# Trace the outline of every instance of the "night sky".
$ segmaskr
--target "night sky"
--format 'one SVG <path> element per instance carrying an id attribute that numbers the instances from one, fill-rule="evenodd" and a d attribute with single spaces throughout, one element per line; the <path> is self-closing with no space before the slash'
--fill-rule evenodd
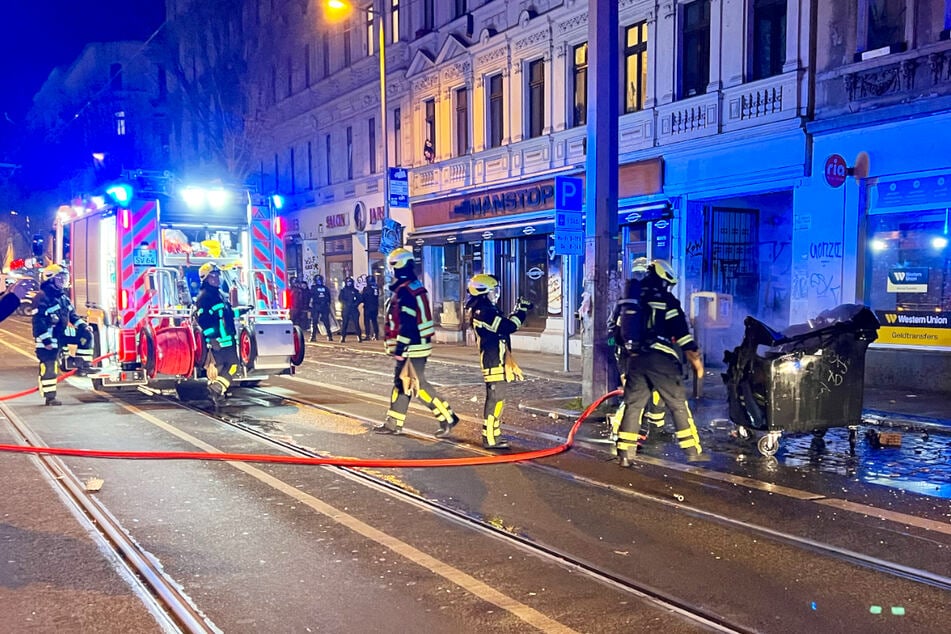
<path id="1" fill-rule="evenodd" d="M 94 41 L 145 40 L 164 20 L 164 0 L 0 0 L 0 104 L 0 118 L 7 116 L 18 122 L 29 108 L 33 96 L 46 79 L 53 68 L 71 63 L 86 44 Z"/>

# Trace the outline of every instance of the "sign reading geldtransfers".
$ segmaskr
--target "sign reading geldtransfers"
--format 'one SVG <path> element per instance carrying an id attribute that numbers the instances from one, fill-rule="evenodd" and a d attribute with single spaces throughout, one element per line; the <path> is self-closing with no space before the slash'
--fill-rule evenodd
<path id="1" fill-rule="evenodd" d="M 879 330 L 877 343 L 894 345 L 917 346 L 951 347 L 951 314 L 922 311 L 875 311 L 881 325 Z"/>

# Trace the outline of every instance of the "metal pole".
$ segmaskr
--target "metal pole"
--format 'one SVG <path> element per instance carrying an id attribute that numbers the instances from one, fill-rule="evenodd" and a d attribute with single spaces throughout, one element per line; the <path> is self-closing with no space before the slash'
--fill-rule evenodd
<path id="1" fill-rule="evenodd" d="M 586 177 L 585 259 L 584 285 L 591 302 L 590 326 L 584 331 L 582 398 L 587 404 L 614 387 L 608 384 L 614 359 L 607 345 L 607 322 L 611 308 L 608 303 L 611 280 L 616 278 L 617 258 L 618 134 L 619 92 L 618 72 L 619 4 L 616 0 L 591 0 L 589 7 L 588 37 L 590 54 L 589 65 Z"/>
<path id="2" fill-rule="evenodd" d="M 384 199 L 383 203 L 384 221 L 390 218 L 390 206 L 389 158 L 388 145 L 389 147 L 386 87 L 385 32 L 385 22 L 383 8 L 385 0 L 377 0 L 378 8 L 374 5 L 375 18 L 378 24 L 380 88 L 381 132 L 383 139 L 383 150 L 382 155 L 383 167 L 382 172 L 384 183 Z"/>
<path id="3" fill-rule="evenodd" d="M 569 335 L 570 313 L 569 288 L 571 256 L 563 255 L 561 264 L 562 266 L 562 297 L 563 335 L 563 369 L 564 373 L 569 373 Z"/>

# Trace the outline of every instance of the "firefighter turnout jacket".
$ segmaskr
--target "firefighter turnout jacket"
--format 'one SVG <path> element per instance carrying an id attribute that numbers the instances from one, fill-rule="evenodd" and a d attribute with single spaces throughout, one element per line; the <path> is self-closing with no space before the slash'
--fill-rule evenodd
<path id="1" fill-rule="evenodd" d="M 678 299 L 666 289 L 656 285 L 642 284 L 637 291 L 640 297 L 620 299 L 616 310 L 615 335 L 617 344 L 622 348 L 621 353 L 627 352 L 635 354 L 653 350 L 669 355 L 679 362 L 683 361 L 680 351 L 698 350 L 698 346 L 690 331 L 686 316 Z M 634 333 L 640 331 L 639 341 L 626 341 L 630 336 L 625 337 L 622 333 Z"/>
<path id="2" fill-rule="evenodd" d="M 202 332 L 206 345 L 214 350 L 226 348 L 236 345 L 236 330 L 235 321 L 245 310 L 233 308 L 225 296 L 218 288 L 204 284 L 196 300 L 194 316 Z"/>
<path id="3" fill-rule="evenodd" d="M 427 291 L 423 285 L 415 276 L 399 279 L 388 287 L 393 292 L 388 302 L 384 339 L 385 349 L 390 355 L 411 358 L 426 357 L 430 356 L 432 349 L 431 339 L 435 333 L 434 323 Z"/>
<path id="4" fill-rule="evenodd" d="M 475 297 L 470 309 L 470 320 L 478 338 L 480 353 L 480 362 L 485 382 L 505 381 L 505 361 L 510 349 L 510 337 L 525 321 L 527 314 L 526 308 L 520 304 L 516 310 L 507 317 L 500 310 L 486 295 Z"/>
<path id="5" fill-rule="evenodd" d="M 32 319 L 33 334 L 36 344 L 36 348 L 59 348 L 65 345 L 66 329 L 70 324 L 78 331 L 84 331 L 88 329 L 86 322 L 78 316 L 69 298 L 63 290 L 58 288 L 51 279 L 41 283 L 40 290 L 33 301 L 37 311 Z"/>

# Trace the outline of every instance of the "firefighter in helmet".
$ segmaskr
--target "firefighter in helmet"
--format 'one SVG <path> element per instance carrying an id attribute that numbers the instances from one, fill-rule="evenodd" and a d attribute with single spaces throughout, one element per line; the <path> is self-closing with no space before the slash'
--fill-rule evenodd
<path id="1" fill-rule="evenodd" d="M 74 366 L 80 375 L 87 374 L 91 369 L 93 354 L 93 334 L 83 319 L 78 316 L 65 290 L 67 283 L 67 270 L 59 264 L 50 264 L 40 271 L 40 289 L 34 300 L 37 312 L 33 315 L 32 322 L 33 333 L 36 343 L 36 355 L 39 361 L 39 391 L 47 406 L 58 406 L 63 404 L 56 398 L 59 353 L 66 345 L 77 345 L 76 357 L 70 357 L 70 365 Z"/>
<path id="2" fill-rule="evenodd" d="M 670 264 L 663 260 L 654 260 L 649 265 L 647 274 L 641 282 L 638 302 L 623 310 L 618 320 L 624 350 L 625 370 L 624 398 L 625 408 L 616 445 L 619 464 L 623 467 L 629 467 L 637 449 L 638 432 L 644 412 L 647 408 L 653 391 L 657 392 L 669 411 L 676 428 L 676 439 L 691 462 L 708 460 L 708 454 L 703 453 L 697 429 L 686 399 L 686 391 L 682 379 L 681 349 L 696 375 L 703 376 L 703 366 L 698 346 L 689 330 L 687 320 L 679 302 L 669 289 L 678 281 Z"/>
<path id="3" fill-rule="evenodd" d="M 217 405 L 223 401 L 239 368 L 235 319 L 249 310 L 247 307 L 233 308 L 225 294 L 221 290 L 221 271 L 215 263 L 205 263 L 199 268 L 200 290 L 195 302 L 193 317 L 201 330 L 204 341 L 213 358 L 217 376 L 209 379 L 208 388 L 210 398 Z"/>
<path id="4" fill-rule="evenodd" d="M 511 356 L 511 346 L 510 335 L 521 327 L 533 305 L 529 300 L 519 298 L 515 311 L 506 317 L 497 306 L 499 283 L 494 276 L 487 274 L 477 274 L 470 279 L 467 286 L 469 297 L 466 304 L 470 325 L 476 334 L 480 352 L 480 363 L 486 387 L 486 397 L 483 414 L 482 444 L 484 448 L 492 450 L 506 450 L 510 446 L 501 436 L 501 417 L 505 402 L 506 382 L 522 378 Z"/>
<path id="5" fill-rule="evenodd" d="M 413 253 L 405 248 L 398 248 L 389 254 L 387 261 L 396 278 L 390 286 L 391 296 L 387 302 L 384 335 L 385 350 L 395 359 L 394 384 L 385 423 L 375 430 L 380 433 L 397 434 L 402 433 L 411 396 L 415 392 L 433 413 L 439 424 L 439 428 L 434 434 L 439 437 L 447 436 L 459 420 L 448 403 L 437 395 L 425 375 L 425 367 L 432 350 L 432 338 L 435 332 L 433 318 L 427 291 L 415 274 Z"/>
<path id="6" fill-rule="evenodd" d="M 632 266 L 632 277 L 627 280 L 622 298 L 616 304 L 608 321 L 609 345 L 613 345 L 622 387 L 625 379 L 626 356 L 623 338 L 620 332 L 619 318 L 625 309 L 633 307 L 636 311 L 639 302 L 641 283 L 648 273 L 650 262 L 647 257 L 642 256 L 635 259 Z M 638 447 L 647 439 L 651 427 L 664 428 L 665 408 L 658 392 L 652 389 L 651 398 L 646 408 L 639 428 L 637 441 Z M 615 414 L 608 417 L 611 440 L 616 443 L 621 422 L 626 408 L 623 399 Z"/>

